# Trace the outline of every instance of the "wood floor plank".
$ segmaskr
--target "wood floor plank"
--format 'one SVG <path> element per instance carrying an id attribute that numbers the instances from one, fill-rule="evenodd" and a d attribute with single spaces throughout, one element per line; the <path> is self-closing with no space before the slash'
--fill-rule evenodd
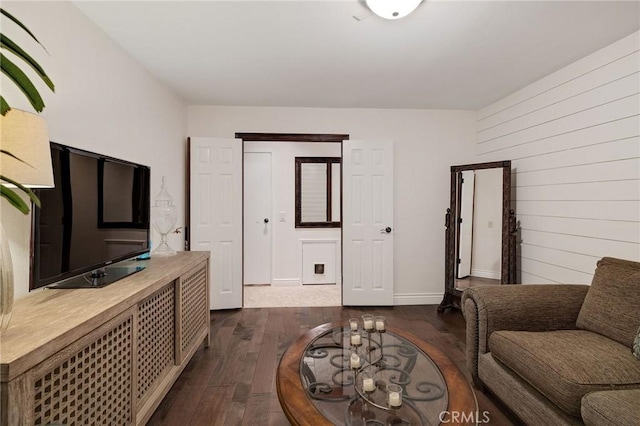
<path id="1" fill-rule="evenodd" d="M 249 350 L 251 352 L 258 352 L 263 340 L 266 325 L 268 317 L 268 309 L 245 309 L 242 311 L 247 311 L 244 320 L 248 325 L 254 328 L 254 331 Z"/>
<path id="2" fill-rule="evenodd" d="M 164 424 L 191 424 L 192 417 L 200 402 L 200 398 L 196 395 L 202 395 L 207 386 L 201 387 L 195 387 L 188 385 L 181 389 L 184 391 L 178 393 L 172 398 L 172 402 L 168 405 L 167 409 L 163 409 L 165 400 L 162 405 L 154 414 L 148 425 Z"/>
<path id="3" fill-rule="evenodd" d="M 263 425 L 268 424 L 270 415 L 269 411 L 269 407 L 271 392 L 267 393 L 257 394 L 252 394 L 247 403 L 245 412 L 242 425 L 248 426 Z"/>
<path id="4" fill-rule="evenodd" d="M 247 408 L 246 402 L 240 402 L 232 401 L 230 405 L 226 409 L 224 413 L 224 426 L 241 426 L 245 417 L 245 413 Z"/>
<path id="5" fill-rule="evenodd" d="M 285 415 L 284 412 L 280 411 L 281 412 L 270 412 L 268 425 L 271 426 L 289 426 L 290 424 Z"/>
<path id="6" fill-rule="evenodd" d="M 156 426 L 227 425 L 261 425 L 284 426 L 289 424 L 280 406 L 276 391 L 275 378 L 277 365 L 284 351 L 301 334 L 323 323 L 347 320 L 352 317 L 361 318 L 361 314 L 368 313 L 385 316 L 389 324 L 407 331 L 439 348 L 469 377 L 465 364 L 465 322 L 460 312 L 436 313 L 436 306 L 397 306 L 393 307 L 324 307 L 290 308 L 262 308 L 215 311 L 211 313 L 212 343 L 210 348 L 200 347 L 174 386 L 154 414 L 148 424 Z M 496 399 L 475 389 L 480 412 L 488 411 L 491 425 L 506 426 L 518 424 L 518 420 Z"/>
<path id="7" fill-rule="evenodd" d="M 272 386 L 275 379 L 275 373 L 278 359 L 277 355 L 278 349 L 279 331 L 282 327 L 282 317 L 277 310 L 270 314 L 265 333 L 265 337 L 261 346 L 256 365 L 256 371 L 250 393 L 267 393 L 271 392 Z"/>
<path id="8" fill-rule="evenodd" d="M 230 340 L 233 333 L 234 327 L 225 326 L 227 327 L 219 327 L 213 335 L 212 333 L 210 349 L 211 351 L 211 356 L 222 356 L 226 354 L 229 348 L 228 343 Z"/>
<path id="9" fill-rule="evenodd" d="M 272 385 L 270 401 L 269 406 L 269 412 L 272 413 L 283 413 L 283 411 L 277 394 L 277 390 L 276 381 L 274 380 Z"/>
<path id="10" fill-rule="evenodd" d="M 238 375 L 235 385 L 235 391 L 233 397 L 233 402 L 245 403 L 248 401 L 251 394 L 251 389 L 253 382 L 258 355 L 256 352 L 248 352 L 241 357 L 241 365 L 242 367 Z"/>
<path id="11" fill-rule="evenodd" d="M 194 388 L 204 388 L 208 386 L 214 373 L 218 370 L 221 362 L 219 358 L 215 358 L 208 356 L 209 354 L 204 351 L 204 356 L 199 357 L 198 359 L 192 360 L 193 364 L 193 368 L 188 371 L 187 381 L 185 385 Z"/>
<path id="12" fill-rule="evenodd" d="M 191 420 L 185 424 L 196 426 L 221 426 L 225 425 L 225 420 L 228 409 L 231 405 L 231 402 L 234 390 L 234 386 L 226 386 L 222 387 L 212 386 L 207 386 L 204 390 L 197 406 L 192 412 Z"/>
<path id="13" fill-rule="evenodd" d="M 250 345 L 250 340 L 244 339 L 240 336 L 233 333 L 226 343 L 228 345 L 228 349 L 224 356 L 220 357 L 220 362 L 211 378 L 209 383 L 214 386 L 234 386 L 245 367 L 242 360 Z"/>

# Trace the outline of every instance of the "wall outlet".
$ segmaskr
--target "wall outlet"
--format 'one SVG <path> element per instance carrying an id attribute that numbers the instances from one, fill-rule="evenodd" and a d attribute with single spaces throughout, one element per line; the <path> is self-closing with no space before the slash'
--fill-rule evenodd
<path id="1" fill-rule="evenodd" d="M 279 221 L 282 222 L 286 222 L 286 212 L 282 211 L 280 212 L 279 213 Z"/>

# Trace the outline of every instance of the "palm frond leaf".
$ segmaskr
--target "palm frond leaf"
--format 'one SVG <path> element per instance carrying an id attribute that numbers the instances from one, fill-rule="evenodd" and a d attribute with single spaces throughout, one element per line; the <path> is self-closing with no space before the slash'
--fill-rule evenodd
<path id="1" fill-rule="evenodd" d="M 16 192 L 9 188 L 3 187 L 5 186 L 0 186 L 0 196 L 6 199 L 10 204 L 16 208 L 25 215 L 29 213 L 30 210 L 28 205 L 24 201 Z"/>
<path id="2" fill-rule="evenodd" d="M 15 83 L 27 98 L 34 109 L 41 113 L 45 106 L 44 102 L 37 89 L 26 74 L 15 64 L 0 52 L 0 66 L 2 73 Z M 51 90 L 55 91 L 54 85 L 41 66 L 27 53 L 8 37 L 0 32 L 0 48 L 5 49 L 28 64 Z M 0 184 L 0 197 L 5 199 L 14 207 L 24 214 L 28 214 L 30 210 L 29 206 L 16 191 Z M 41 206 L 40 200 L 31 189 L 6 176 L 0 175 L 0 180 L 13 184 L 27 195 L 37 207 Z M 46 51 L 44 47 L 31 31 L 15 17 L 0 7 L 0 14 L 14 23 L 23 30 Z M 3 117 L 12 108 L 2 95 L 0 96 L 0 112 Z M 7 155 L 25 164 L 30 165 L 8 151 L 0 149 L 0 153 Z"/>
<path id="3" fill-rule="evenodd" d="M 5 35 L 0 33 L 0 47 L 4 48 L 11 52 L 15 55 L 23 60 L 32 67 L 39 76 L 52 91 L 56 91 L 55 90 L 54 84 L 46 74 L 44 70 L 36 61 L 14 42 Z"/>
<path id="4" fill-rule="evenodd" d="M 10 14 L 5 10 L 1 8 L 0 9 L 0 13 L 5 16 L 12 21 L 26 32 L 39 44 L 46 50 L 44 47 L 31 31 L 16 18 Z"/>
<path id="5" fill-rule="evenodd" d="M 0 113 L 2 116 L 6 115 L 6 114 L 11 108 L 4 98 L 5 97 L 0 96 Z"/>
<path id="6" fill-rule="evenodd" d="M 26 187 L 19 183 L 14 180 L 2 175 L 0 175 L 0 180 L 4 180 L 4 181 L 14 185 L 27 194 L 37 207 L 41 207 L 41 203 L 39 199 L 32 190 Z M 1 187 L 4 188 L 4 186 Z"/>
<path id="7" fill-rule="evenodd" d="M 27 75 L 12 62 L 6 58 L 6 56 L 0 53 L 0 63 L 2 72 L 13 81 L 18 86 L 28 99 L 32 106 L 37 112 L 41 112 L 45 106 L 44 102 L 38 91 Z"/>

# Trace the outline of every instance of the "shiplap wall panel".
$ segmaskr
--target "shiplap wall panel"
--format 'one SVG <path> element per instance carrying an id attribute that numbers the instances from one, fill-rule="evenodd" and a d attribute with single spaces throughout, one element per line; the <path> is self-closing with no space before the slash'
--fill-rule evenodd
<path id="1" fill-rule="evenodd" d="M 582 236 L 565 234 L 560 234 L 524 228 L 521 230 L 522 240 L 522 246 L 529 245 L 544 247 L 556 250 L 559 253 L 555 263 L 559 266 L 563 265 L 563 252 L 567 252 L 600 258 L 604 256 L 608 256 L 629 259 L 637 259 L 638 244 L 607 239 L 600 239 Z"/>
<path id="2" fill-rule="evenodd" d="M 550 233 L 569 235 L 577 235 L 599 239 L 607 239 L 616 241 L 640 244 L 640 222 L 611 221 L 594 219 L 584 219 L 557 217 L 526 216 L 527 226 L 533 229 Z M 525 215 L 520 215 L 521 218 L 525 218 Z"/>
<path id="3" fill-rule="evenodd" d="M 545 202 L 517 200 L 515 203 L 515 208 L 519 215 L 538 216 L 547 216 L 573 218 L 594 219 L 613 221 L 637 222 L 637 219 L 640 214 L 640 209 L 636 201 L 580 201 L 578 207 L 574 201 L 563 201 Z"/>
<path id="4" fill-rule="evenodd" d="M 640 71 L 640 52 L 634 52 L 615 61 L 605 67 L 596 69 L 575 79 L 567 81 L 555 90 L 550 90 L 523 101 L 509 108 L 502 113 L 487 117 L 480 122 L 478 129 L 481 132 L 503 123 L 523 117 L 533 111 L 542 110 L 555 104 L 561 104 L 571 102 L 575 97 L 588 96 L 592 92 L 601 92 L 606 91 L 621 80 L 627 79 Z"/>
<path id="5" fill-rule="evenodd" d="M 517 118 L 506 121 L 478 133 L 480 143 L 494 139 L 510 133 L 517 132 L 563 118 L 578 114 L 628 97 L 632 94 L 637 94 L 640 90 L 637 83 L 638 77 L 637 72 L 626 77 L 581 94 L 530 112 Z"/>
<path id="6" fill-rule="evenodd" d="M 478 142 L 479 154 L 497 152 L 514 144 L 532 143 L 547 138 L 570 133 L 581 129 L 590 128 L 613 121 L 638 115 L 640 111 L 640 96 L 636 93 L 626 97 L 601 105 L 586 110 L 582 110 L 570 115 L 563 116 L 553 120 L 517 131 L 513 131 L 489 140 L 483 140 Z"/>
<path id="7" fill-rule="evenodd" d="M 565 85 L 569 82 L 603 68 L 611 69 L 611 65 L 616 63 L 620 59 L 640 51 L 637 32 L 591 54 L 586 57 L 567 66 L 492 104 L 479 111 L 478 119 L 483 120 L 497 113 L 502 113 L 520 103 Z"/>
<path id="8" fill-rule="evenodd" d="M 512 168 L 517 170 L 520 178 L 528 172 L 537 172 L 570 167 L 582 167 L 590 165 L 605 164 L 601 159 L 605 157 L 607 162 L 614 161 L 632 163 L 636 160 L 634 157 L 637 153 L 640 145 L 640 137 L 631 137 L 603 143 L 590 145 L 528 157 L 524 159 L 512 160 Z M 593 159 L 592 163 L 585 163 L 583 157 L 589 157 Z M 610 144 L 615 143 L 615 150 Z M 620 162 L 617 166 L 621 166 Z"/>
<path id="9" fill-rule="evenodd" d="M 595 262 L 598 260 L 598 257 L 568 252 L 563 252 L 563 267 L 569 269 L 576 271 L 589 271 L 594 269 Z M 549 264 L 555 264 L 559 252 L 555 249 L 531 245 L 524 245 L 522 248 L 522 258 L 527 259 L 532 259 Z"/>
<path id="10" fill-rule="evenodd" d="M 606 255 L 640 261 L 640 31 L 631 35 L 568 66 L 479 111 L 477 141 L 479 161 L 512 160 L 512 202 L 520 227 L 521 242 L 519 270 L 521 283 L 590 283 L 598 259 Z"/>
<path id="11" fill-rule="evenodd" d="M 558 284 L 558 282 L 557 281 L 553 281 L 546 278 L 531 274 L 524 271 L 521 271 L 521 278 L 522 282 L 524 282 L 534 284 Z"/>
<path id="12" fill-rule="evenodd" d="M 577 149 L 584 149 L 590 146 L 603 144 L 638 137 L 640 130 L 638 127 L 637 116 L 632 116 L 605 123 L 587 127 L 563 134 L 537 140 L 515 144 L 502 148 L 500 154 L 512 157 L 512 161 L 520 159 L 525 159 L 534 156 L 549 156 L 555 153 Z"/>
<path id="13" fill-rule="evenodd" d="M 567 184 L 547 185 L 523 187 L 516 187 L 516 194 L 518 199 L 527 200 L 534 200 L 543 202 L 548 201 L 562 201 L 566 200 L 581 201 L 591 201 L 606 200 L 611 201 L 620 200 L 635 201 L 639 198 L 638 180 L 631 181 L 609 182 L 595 182 L 572 184 Z"/>
<path id="14" fill-rule="evenodd" d="M 538 185 L 547 185 L 565 183 L 611 181 L 632 180 L 636 178 L 637 170 L 637 160 L 628 158 L 621 160 L 612 160 L 602 163 L 583 164 L 577 165 L 555 166 L 555 168 L 543 169 L 522 172 L 520 169 L 516 169 L 518 173 L 517 187 L 522 187 Z"/>
<path id="15" fill-rule="evenodd" d="M 587 284 L 591 282 L 593 270 L 591 273 L 587 273 L 570 269 L 564 266 L 560 266 L 555 263 L 548 263 L 532 259 L 528 259 L 523 257 L 520 262 L 523 270 L 529 270 L 536 271 L 537 275 L 543 277 L 554 277 L 550 280 L 560 283 L 579 284 Z"/>

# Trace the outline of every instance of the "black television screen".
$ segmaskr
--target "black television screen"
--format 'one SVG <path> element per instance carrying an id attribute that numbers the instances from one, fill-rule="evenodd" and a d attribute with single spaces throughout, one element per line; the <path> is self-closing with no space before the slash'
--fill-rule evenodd
<path id="1" fill-rule="evenodd" d="M 71 277 L 87 274 L 83 281 L 91 283 L 96 276 L 95 271 L 104 274 L 100 269 L 119 261 L 134 257 L 149 251 L 150 183 L 150 167 L 97 154 L 51 142 L 51 149 L 55 188 L 35 190 L 41 201 L 41 208 L 35 208 L 33 216 L 30 289 L 36 289 Z"/>

